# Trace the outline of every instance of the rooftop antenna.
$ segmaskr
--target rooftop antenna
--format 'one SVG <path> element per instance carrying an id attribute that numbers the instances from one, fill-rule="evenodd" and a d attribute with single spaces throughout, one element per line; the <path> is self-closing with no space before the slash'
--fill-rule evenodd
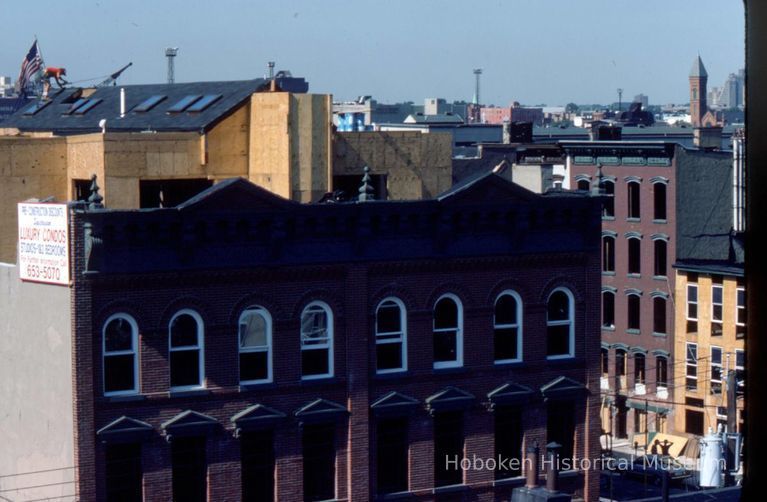
<path id="1" fill-rule="evenodd" d="M 478 68 L 473 70 L 475 77 L 475 91 L 473 103 L 477 105 L 480 104 L 480 77 L 482 73 L 482 68 Z"/>
<path id="2" fill-rule="evenodd" d="M 270 80 L 274 78 L 274 74 L 275 62 L 273 61 L 269 61 L 268 64 L 268 77 Z"/>
<path id="3" fill-rule="evenodd" d="M 167 59 L 167 84 L 173 84 L 175 81 L 174 60 L 178 53 L 179 48 L 177 47 L 173 48 L 169 47 L 165 49 L 165 55 Z"/>

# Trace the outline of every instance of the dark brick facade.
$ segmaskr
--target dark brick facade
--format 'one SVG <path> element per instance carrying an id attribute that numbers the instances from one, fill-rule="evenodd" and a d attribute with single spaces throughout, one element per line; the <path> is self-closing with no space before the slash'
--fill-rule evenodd
<path id="1" fill-rule="evenodd" d="M 140 434 L 144 500 L 171 500 L 171 446 L 161 425 L 188 409 L 209 416 L 215 423 L 205 425 L 208 500 L 241 500 L 240 443 L 231 417 L 258 403 L 285 415 L 268 424 L 274 432 L 276 500 L 303 499 L 302 424 L 311 420 L 296 411 L 319 398 L 341 405 L 347 412 L 327 410 L 335 429 L 336 461 L 335 498 L 353 500 L 376 499 L 376 415 L 370 405 L 392 391 L 416 400 L 406 413 L 409 449 L 408 490 L 414 500 L 505 500 L 522 479 L 496 483 L 492 470 L 466 470 L 462 486 L 434 491 L 433 421 L 438 399 L 429 404 L 426 399 L 445 389 L 462 393 L 459 409 L 464 417 L 464 457 L 494 457 L 494 414 L 488 393 L 509 382 L 530 388 L 521 401 L 524 446 L 547 443 L 547 405 L 562 399 L 574 402 L 574 453 L 579 459 L 599 457 L 599 256 L 600 198 L 561 192 L 540 196 L 525 191 L 493 174 L 468 183 L 433 201 L 302 205 L 279 199 L 244 181 L 224 182 L 178 208 L 147 211 L 74 211 L 74 294 L 73 311 L 77 486 L 82 500 L 104 500 L 106 487 L 104 456 L 107 441 L 136 441 L 136 430 L 103 434 L 103 428 L 124 415 L 150 426 Z M 108 316 L 120 312 L 133 316 L 139 327 L 139 394 L 129 396 L 103 397 L 101 330 Z M 179 309 L 194 309 L 204 321 L 205 389 L 184 393 L 169 393 L 168 324 Z M 267 308 L 272 318 L 273 382 L 261 385 L 239 385 L 237 331 L 239 314 L 251 304 Z M 301 380 L 300 316 L 304 306 L 319 299 L 332 308 L 334 377 L 316 380 Z M 376 375 L 374 314 L 382 298 L 398 297 L 407 309 L 407 372 Z M 433 368 L 432 322 L 434 302 L 444 293 L 456 294 L 463 306 L 463 366 L 441 370 Z M 502 290 L 516 290 L 523 302 L 523 362 L 503 365 L 493 363 L 493 304 Z M 547 298 L 556 287 L 568 288 L 574 298 L 575 357 L 557 360 L 546 359 Z M 564 489 L 590 500 L 598 499 L 599 471 L 587 470 L 561 476 Z M 583 393 L 557 389 L 568 382 L 584 386 Z"/>

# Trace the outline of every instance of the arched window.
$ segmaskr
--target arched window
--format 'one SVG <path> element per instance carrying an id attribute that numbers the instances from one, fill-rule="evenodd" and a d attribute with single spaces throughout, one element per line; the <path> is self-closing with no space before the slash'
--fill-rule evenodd
<path id="1" fill-rule="evenodd" d="M 641 321 L 640 298 L 639 294 L 629 294 L 627 298 L 627 328 L 630 330 L 640 330 Z"/>
<path id="2" fill-rule="evenodd" d="M 656 384 L 658 388 L 668 388 L 668 358 L 664 356 L 656 356 Z"/>
<path id="3" fill-rule="evenodd" d="M 667 185 L 663 182 L 657 182 L 653 184 L 654 208 L 654 220 L 667 220 Z"/>
<path id="4" fill-rule="evenodd" d="M 577 189 L 580 190 L 589 191 L 590 189 L 590 181 L 587 179 L 582 179 L 584 178 L 577 180 Z"/>
<path id="5" fill-rule="evenodd" d="M 462 330 L 463 320 L 463 315 L 461 301 L 454 295 L 448 294 L 441 297 L 434 306 L 433 333 L 434 361 L 434 368 L 459 367 L 463 364 Z"/>
<path id="6" fill-rule="evenodd" d="M 407 332 L 406 311 L 404 304 L 398 298 L 387 298 L 380 303 L 376 311 L 376 331 L 375 335 L 376 349 L 376 367 L 378 373 L 386 373 L 407 370 L 406 333 Z"/>
<path id="7" fill-rule="evenodd" d="M 661 277 L 665 277 L 667 274 L 667 242 L 662 239 L 654 239 L 654 276 Z"/>
<path id="8" fill-rule="evenodd" d="M 574 356 L 574 313 L 572 292 L 564 288 L 558 288 L 550 294 L 547 303 L 547 358 L 561 358 Z"/>
<path id="9" fill-rule="evenodd" d="M 301 318 L 301 361 L 302 379 L 311 379 L 333 377 L 333 322 L 332 311 L 327 304 L 320 302 L 312 302 L 304 308 Z"/>
<path id="10" fill-rule="evenodd" d="M 645 363 L 646 359 L 644 354 L 638 353 L 634 353 L 634 378 L 635 384 L 645 384 L 645 370 L 646 366 Z"/>
<path id="11" fill-rule="evenodd" d="M 258 306 L 252 306 L 243 311 L 239 319 L 238 327 L 239 349 L 239 374 L 241 383 L 263 383 L 272 381 L 272 355 L 271 351 L 272 341 L 272 320 L 268 310 Z"/>
<path id="12" fill-rule="evenodd" d="M 653 298 L 653 332 L 659 334 L 666 334 L 666 299 L 660 295 Z"/>
<path id="13" fill-rule="evenodd" d="M 641 239 L 637 237 L 631 237 L 627 239 L 628 243 L 628 274 L 641 274 Z"/>
<path id="14" fill-rule="evenodd" d="M 134 394 L 138 392 L 138 328 L 134 318 L 121 313 L 110 316 L 104 324 L 103 333 L 103 389 L 104 395 Z"/>
<path id="15" fill-rule="evenodd" d="M 616 376 L 622 377 L 626 375 L 627 358 L 627 354 L 626 350 L 618 348 L 615 352 L 615 372 Z"/>
<path id="16" fill-rule="evenodd" d="M 602 238 L 603 247 L 602 266 L 602 272 L 615 272 L 615 237 L 610 235 L 604 235 Z"/>
<path id="17" fill-rule="evenodd" d="M 602 291 L 602 327 L 607 328 L 614 329 L 615 325 L 615 293 L 612 291 Z"/>
<path id="18" fill-rule="evenodd" d="M 494 350 L 496 363 L 522 361 L 522 300 L 515 291 L 505 291 L 496 299 L 494 314 Z"/>
<path id="19" fill-rule="evenodd" d="M 614 218 L 615 215 L 614 206 L 615 183 L 612 180 L 603 180 L 604 191 L 604 195 L 606 195 L 604 202 L 603 211 L 603 217 L 610 218 Z"/>
<path id="20" fill-rule="evenodd" d="M 204 387 L 204 352 L 203 347 L 204 339 L 203 322 L 198 313 L 188 309 L 180 311 L 171 319 L 169 329 L 169 344 L 170 384 L 172 390 L 180 390 Z"/>
<path id="21" fill-rule="evenodd" d="M 640 219 L 640 183 L 636 181 L 629 181 L 627 185 L 628 218 L 633 219 Z"/>

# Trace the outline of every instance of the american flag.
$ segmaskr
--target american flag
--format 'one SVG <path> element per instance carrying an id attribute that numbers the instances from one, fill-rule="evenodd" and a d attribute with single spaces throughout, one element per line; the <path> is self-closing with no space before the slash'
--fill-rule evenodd
<path id="1" fill-rule="evenodd" d="M 43 63 L 38 46 L 37 40 L 35 40 L 33 44 L 22 63 L 20 74 L 18 80 L 19 91 L 23 93 L 27 86 L 40 71 L 42 67 Z"/>

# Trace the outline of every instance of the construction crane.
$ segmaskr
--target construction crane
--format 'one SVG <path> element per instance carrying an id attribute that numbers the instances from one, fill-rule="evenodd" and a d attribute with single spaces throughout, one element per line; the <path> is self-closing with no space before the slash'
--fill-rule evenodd
<path id="1" fill-rule="evenodd" d="M 106 87 L 110 85 L 116 85 L 116 81 L 119 76 L 128 68 L 132 66 L 132 62 L 130 62 L 121 68 L 117 71 L 113 73 L 107 78 L 95 87 L 101 88 L 102 87 Z"/>

